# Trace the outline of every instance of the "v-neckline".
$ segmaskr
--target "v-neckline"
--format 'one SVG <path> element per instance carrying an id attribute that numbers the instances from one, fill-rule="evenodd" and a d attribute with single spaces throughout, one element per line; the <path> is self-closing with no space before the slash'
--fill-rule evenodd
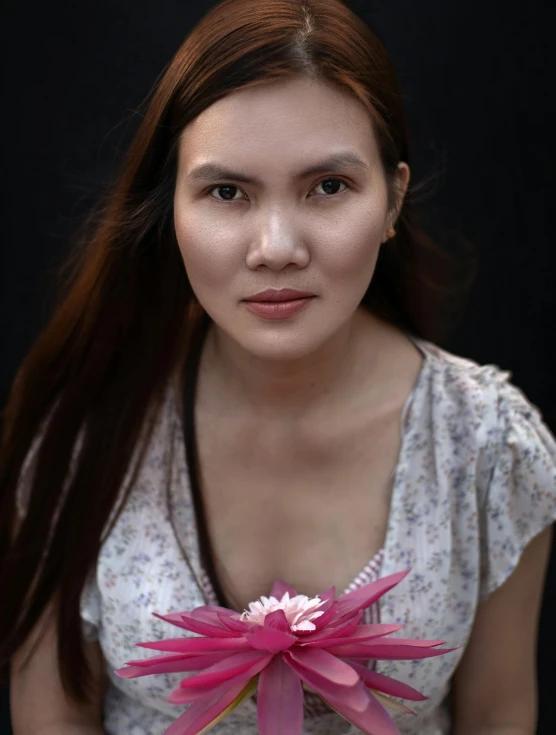
<path id="1" fill-rule="evenodd" d="M 397 461 L 391 477 L 392 486 L 384 544 L 356 575 L 342 594 L 346 594 L 347 592 L 363 585 L 371 572 L 376 573 L 377 578 L 380 574 L 380 569 L 384 558 L 387 554 L 392 534 L 391 526 L 392 510 L 398 503 L 398 496 L 403 490 L 400 479 L 400 468 L 405 462 L 408 449 L 407 445 L 409 430 L 409 417 L 416 398 L 422 387 L 430 366 L 430 354 L 426 347 L 426 341 L 406 332 L 408 337 L 419 350 L 423 356 L 423 361 L 413 387 L 405 401 L 402 410 L 400 421 L 400 430 L 401 440 Z M 209 598 L 209 604 L 219 605 L 220 602 L 199 553 L 199 566 L 201 573 L 201 583 L 204 595 Z M 376 603 L 380 620 L 380 598 Z"/>

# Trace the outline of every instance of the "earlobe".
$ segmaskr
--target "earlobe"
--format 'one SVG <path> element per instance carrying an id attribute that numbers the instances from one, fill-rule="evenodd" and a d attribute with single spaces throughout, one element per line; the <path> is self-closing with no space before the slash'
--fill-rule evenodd
<path id="1" fill-rule="evenodd" d="M 407 191 L 409 184 L 411 173 L 410 169 L 407 163 L 403 161 L 400 161 L 397 166 L 398 170 L 398 185 L 401 199 L 403 200 Z"/>
<path id="2" fill-rule="evenodd" d="M 383 244 L 394 237 L 396 233 L 396 230 L 394 226 L 400 214 L 408 187 L 410 178 L 410 170 L 408 164 L 404 161 L 399 162 L 397 167 L 398 171 L 395 185 L 397 197 L 397 201 L 392 214 L 391 220 L 392 224 L 385 232 L 384 239 L 381 244 Z"/>

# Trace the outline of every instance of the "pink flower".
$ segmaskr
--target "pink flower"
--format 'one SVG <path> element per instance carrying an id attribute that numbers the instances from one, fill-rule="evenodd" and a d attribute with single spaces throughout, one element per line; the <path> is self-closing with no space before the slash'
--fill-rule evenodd
<path id="1" fill-rule="evenodd" d="M 421 701 L 427 699 L 410 686 L 369 669 L 364 665 L 368 660 L 407 659 L 412 660 L 436 656 L 455 650 L 436 648 L 444 641 L 392 638 L 386 637 L 404 626 L 391 624 L 361 625 L 364 610 L 408 575 L 409 570 L 379 579 L 336 599 L 334 587 L 312 599 L 298 593 L 281 580 L 274 583 L 270 597 L 262 597 L 241 614 L 219 606 L 203 606 L 187 612 L 156 616 L 165 621 L 199 635 L 137 644 L 142 647 L 166 652 L 158 656 L 129 662 L 115 673 L 124 679 L 154 674 L 198 671 L 196 675 L 183 679 L 167 700 L 172 703 L 191 705 L 166 731 L 164 735 L 199 735 L 211 729 L 244 699 L 257 691 L 258 724 L 261 735 L 301 735 L 303 726 L 303 688 L 316 692 L 340 715 L 369 735 L 400 735 L 384 706 L 413 714 L 412 710 L 386 695 Z"/>

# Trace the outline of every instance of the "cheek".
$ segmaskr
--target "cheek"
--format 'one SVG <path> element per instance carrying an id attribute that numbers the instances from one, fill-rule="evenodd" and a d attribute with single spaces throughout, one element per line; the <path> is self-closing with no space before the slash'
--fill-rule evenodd
<path id="1" fill-rule="evenodd" d="M 174 222 L 177 241 L 188 277 L 193 288 L 214 288 L 229 280 L 231 274 L 236 271 L 241 263 L 241 252 L 239 247 L 234 244 L 225 228 L 215 221 L 207 222 L 205 218 L 195 217 L 188 214 L 187 217 L 176 214 L 174 218 Z"/>
<path id="2" fill-rule="evenodd" d="M 327 230 L 324 241 L 325 245 L 321 248 L 322 260 L 322 265 L 326 270 L 328 276 L 336 281 L 349 280 L 368 280 L 371 276 L 375 266 L 383 233 L 383 217 L 372 213 L 350 217 L 337 222 Z"/>

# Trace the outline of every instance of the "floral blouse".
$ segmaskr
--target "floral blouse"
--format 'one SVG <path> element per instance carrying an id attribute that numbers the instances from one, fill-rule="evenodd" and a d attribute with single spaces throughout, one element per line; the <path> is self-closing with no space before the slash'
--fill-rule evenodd
<path id="1" fill-rule="evenodd" d="M 543 422 L 539 411 L 510 380 L 512 374 L 494 365 L 483 365 L 454 355 L 429 342 L 412 338 L 425 357 L 419 376 L 402 414 L 402 442 L 394 478 L 385 545 L 352 582 L 351 590 L 373 579 L 411 567 L 410 574 L 369 609 L 367 620 L 405 624 L 394 636 L 444 640 L 447 647 L 463 647 L 442 656 L 414 661 L 374 661 L 375 670 L 416 687 L 428 700 L 409 703 L 417 716 L 396 713 L 392 716 L 402 735 L 449 735 L 451 724 L 446 700 L 452 677 L 471 634 L 477 606 L 508 578 L 530 540 L 556 519 L 556 441 Z M 98 641 L 105 657 L 109 683 L 104 704 L 104 727 L 107 735 L 161 735 L 185 708 L 167 703 L 166 698 L 185 674 L 160 675 L 124 680 L 112 673 L 127 662 L 153 653 L 134 646 L 137 642 L 177 636 L 176 628 L 153 616 L 152 612 L 174 612 L 217 602 L 202 566 L 186 465 L 180 414 L 174 387 L 169 383 L 141 471 L 116 525 L 102 547 L 95 569 L 80 598 L 85 638 Z M 305 707 L 304 735 L 354 735 L 361 732 L 315 698 L 308 697 Z M 213 730 L 216 735 L 257 735 L 256 701 L 247 699 Z M 25 486 L 40 434 L 30 451 L 21 476 L 20 509 L 23 514 Z"/>

